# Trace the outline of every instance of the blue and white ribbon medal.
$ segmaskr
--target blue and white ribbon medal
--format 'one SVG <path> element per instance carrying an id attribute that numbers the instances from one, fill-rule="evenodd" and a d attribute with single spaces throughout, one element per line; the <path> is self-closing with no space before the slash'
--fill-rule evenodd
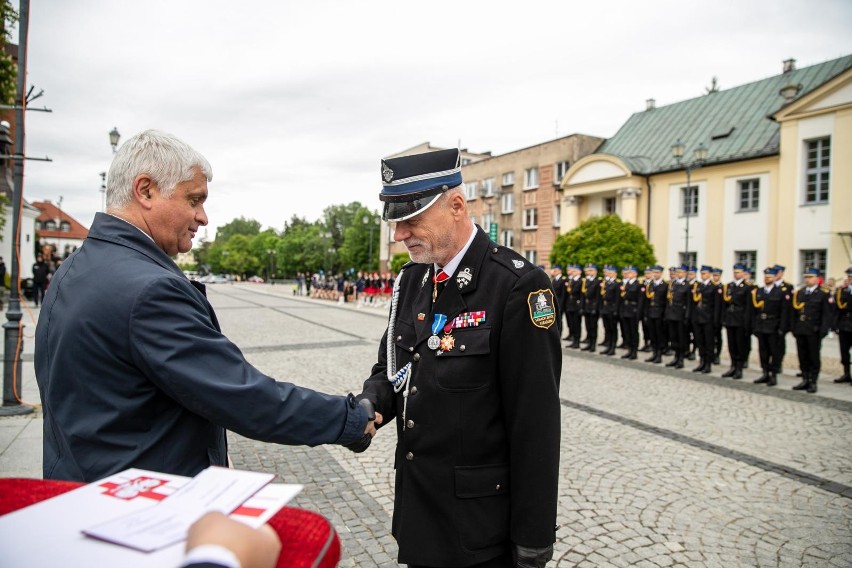
<path id="1" fill-rule="evenodd" d="M 433 335 L 428 338 L 427 345 L 431 350 L 437 350 L 440 345 L 440 339 L 437 334 L 444 328 L 448 318 L 446 314 L 435 313 L 433 323 L 431 328 Z"/>

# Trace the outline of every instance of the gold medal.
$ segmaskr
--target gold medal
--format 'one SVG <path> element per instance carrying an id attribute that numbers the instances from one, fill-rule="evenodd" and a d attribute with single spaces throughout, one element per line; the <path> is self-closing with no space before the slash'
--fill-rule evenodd
<path id="1" fill-rule="evenodd" d="M 446 352 L 452 350 L 454 346 L 454 338 L 451 334 L 447 333 L 442 337 L 440 341 L 440 345 L 441 351 Z"/>

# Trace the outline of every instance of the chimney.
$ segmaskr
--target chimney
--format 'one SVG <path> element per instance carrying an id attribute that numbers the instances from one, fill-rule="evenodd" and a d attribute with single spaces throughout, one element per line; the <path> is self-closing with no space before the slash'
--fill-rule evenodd
<path id="1" fill-rule="evenodd" d="M 787 73 L 795 70 L 796 69 L 795 65 L 796 59 L 791 58 L 783 61 L 783 73 Z"/>
<path id="2" fill-rule="evenodd" d="M 655 99 L 651 98 L 646 100 L 646 111 L 654 110 L 655 108 Z"/>

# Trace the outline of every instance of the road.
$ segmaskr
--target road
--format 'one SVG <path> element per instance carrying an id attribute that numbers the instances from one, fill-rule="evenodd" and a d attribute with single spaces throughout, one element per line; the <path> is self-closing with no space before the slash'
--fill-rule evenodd
<path id="1" fill-rule="evenodd" d="M 788 390 L 798 380 L 788 373 L 775 389 L 750 383 L 758 375 L 752 368 L 742 382 L 654 365 L 565 350 L 560 394 L 562 405 L 562 446 L 557 538 L 553 566 L 852 566 L 852 388 L 823 379 L 818 396 Z M 224 332 L 242 348 L 248 360 L 271 376 L 330 393 L 358 392 L 374 361 L 386 322 L 386 310 L 292 297 L 290 287 L 240 284 L 207 287 Z M 235 467 L 276 472 L 283 481 L 305 483 L 305 489 L 294 504 L 326 515 L 339 531 L 344 548 L 341 566 L 396 566 L 396 545 L 390 533 L 393 493 L 393 431 L 381 431 L 366 454 L 354 454 L 336 445 L 313 448 L 275 446 L 231 435 L 230 451 Z M 14 457 L 41 443 L 34 431 L 40 420 L 37 413 L 30 418 L 0 418 L 0 474 L 19 473 Z M 9 443 L 12 422 L 32 422 Z M 31 449 L 26 467 L 41 467 L 31 462 L 39 452 Z M 25 381 L 25 393 L 32 398 L 33 380 Z"/>

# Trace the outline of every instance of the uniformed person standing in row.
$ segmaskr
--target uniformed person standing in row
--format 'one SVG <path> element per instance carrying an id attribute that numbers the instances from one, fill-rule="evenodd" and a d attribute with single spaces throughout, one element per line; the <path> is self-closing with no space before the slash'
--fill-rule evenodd
<path id="1" fill-rule="evenodd" d="M 602 280 L 598 275 L 598 266 L 592 262 L 585 265 L 585 277 L 582 281 L 582 286 L 581 290 L 583 299 L 582 310 L 586 332 L 586 341 L 589 343 L 580 351 L 596 352 L 599 315 L 601 303 Z"/>
<path id="2" fill-rule="evenodd" d="M 651 267 L 651 278 L 644 283 L 645 303 L 644 301 L 645 314 L 648 319 L 648 323 L 653 353 L 651 357 L 645 359 L 646 362 L 657 363 L 662 363 L 662 354 L 666 347 L 667 340 L 664 331 L 666 302 L 667 304 L 668 283 L 662 279 L 663 268 L 659 264 Z"/>
<path id="3" fill-rule="evenodd" d="M 621 282 L 617 277 L 617 267 L 610 265 L 604 265 L 604 278 L 601 303 L 601 316 L 603 320 L 604 332 L 604 350 L 601 355 L 613 356 L 616 352 L 616 348 L 618 340 L 619 303 Z"/>
<path id="4" fill-rule="evenodd" d="M 804 285 L 795 291 L 792 298 L 792 331 L 796 339 L 797 350 L 802 379 L 792 390 L 806 390 L 810 393 L 816 393 L 818 377 L 821 367 L 820 353 L 822 340 L 831 328 L 833 299 L 827 289 L 818 285 L 819 272 L 817 268 L 808 267 L 804 273 Z"/>
<path id="5" fill-rule="evenodd" d="M 776 287 L 779 287 L 786 297 L 792 298 L 795 288 L 792 284 L 784 280 L 785 266 L 777 264 L 772 267 L 776 269 L 775 282 Z M 787 330 L 782 337 L 780 343 L 780 352 L 778 366 L 779 369 L 783 369 L 783 362 L 786 352 L 786 334 L 791 330 L 789 325 Z"/>
<path id="6" fill-rule="evenodd" d="M 569 276 L 565 283 L 566 294 L 565 296 L 566 300 L 565 309 L 569 326 L 570 344 L 566 347 L 579 350 L 582 331 L 582 302 L 583 300 L 581 291 L 582 287 L 581 266 L 573 263 L 568 265 Z"/>
<path id="7" fill-rule="evenodd" d="M 632 360 L 636 360 L 639 343 L 639 321 L 644 295 L 642 285 L 637 279 L 638 271 L 636 266 L 629 265 L 622 268 L 623 280 L 620 289 L 619 313 L 622 324 L 624 344 L 628 352 L 621 358 Z"/>
<path id="8" fill-rule="evenodd" d="M 747 370 L 749 367 L 750 355 L 752 348 L 751 336 L 753 329 L 753 320 L 749 318 L 749 323 L 746 330 L 745 351 L 743 359 L 742 368 Z M 746 284 L 753 290 L 757 286 L 753 280 L 754 269 L 746 264 L 743 271 Z"/>
<path id="9" fill-rule="evenodd" d="M 686 330 L 687 340 L 687 353 L 686 358 L 694 361 L 697 348 L 695 341 L 694 330 L 692 323 L 692 315 L 693 302 L 688 302 Z M 686 281 L 691 293 L 693 286 L 697 281 L 697 267 L 691 265 L 687 267 Z"/>
<path id="10" fill-rule="evenodd" d="M 551 269 L 551 285 L 556 299 L 558 312 L 557 322 L 561 336 L 563 328 L 563 316 L 565 316 L 565 328 L 567 331 L 567 314 L 565 313 L 566 297 L 566 288 L 565 284 L 566 280 L 562 271 L 562 266 L 558 264 L 554 264 Z M 564 337 L 567 339 L 567 335 Z"/>
<path id="11" fill-rule="evenodd" d="M 721 314 L 714 324 L 714 351 L 713 364 L 717 365 L 720 364 L 720 359 L 723 343 L 723 324 Z M 723 292 L 723 287 L 722 278 L 723 270 L 718 267 L 714 267 L 711 272 L 711 277 L 713 284 L 717 287 L 720 294 Z M 724 309 L 724 302 L 722 302 L 719 309 Z"/>
<path id="12" fill-rule="evenodd" d="M 774 387 L 777 383 L 777 374 L 781 372 L 781 344 L 790 324 L 790 308 L 791 296 L 785 294 L 781 287 L 775 285 L 775 278 L 778 270 L 774 267 L 769 267 L 764 270 L 764 286 L 752 288 L 753 328 L 758 339 L 762 376 L 753 382 Z"/>
<path id="13" fill-rule="evenodd" d="M 665 320 L 669 331 L 668 335 L 671 347 L 674 352 L 674 359 L 666 363 L 666 367 L 683 368 L 687 347 L 687 336 L 686 329 L 688 314 L 688 308 L 691 292 L 686 282 L 686 266 L 682 265 L 674 270 L 674 278 L 669 285 L 665 315 Z"/>
<path id="14" fill-rule="evenodd" d="M 852 349 L 852 304 L 852 270 L 850 266 L 846 271 L 846 281 L 839 283 L 835 292 L 835 320 L 834 329 L 838 335 L 841 363 L 843 367 L 843 375 L 834 380 L 835 383 L 852 383 L 852 375 L 850 375 L 850 349 Z"/>
<path id="15" fill-rule="evenodd" d="M 370 400 L 387 421 L 396 417 L 395 495 L 392 530 L 399 546 L 399 562 L 418 567 L 485 567 L 542 566 L 551 559 L 555 533 L 561 428 L 559 386 L 562 359 L 555 298 L 547 275 L 512 250 L 490 242 L 486 232 L 472 224 L 463 191 L 459 151 L 447 150 L 383 160 L 381 164 L 383 220 L 396 223 L 394 239 L 404 243 L 413 261 L 403 266 L 394 288 L 387 331 L 381 341 L 378 358 L 360 396 Z"/>
<path id="16" fill-rule="evenodd" d="M 712 373 L 712 365 L 714 357 L 715 329 L 720 319 L 721 307 L 721 287 L 714 283 L 711 278 L 712 266 L 702 265 L 699 279 L 691 286 L 691 294 L 693 305 L 691 311 L 691 318 L 693 325 L 695 340 L 699 354 L 700 364 L 692 371 L 707 374 Z"/>
<path id="17" fill-rule="evenodd" d="M 723 286 L 723 323 L 727 332 L 727 342 L 731 365 L 728 371 L 720 376 L 737 379 L 742 379 L 743 363 L 747 353 L 746 343 L 749 339 L 750 312 L 749 308 L 750 304 L 751 285 L 746 281 L 744 269 L 746 268 L 744 264 L 738 263 L 733 266 L 734 279 Z"/>

